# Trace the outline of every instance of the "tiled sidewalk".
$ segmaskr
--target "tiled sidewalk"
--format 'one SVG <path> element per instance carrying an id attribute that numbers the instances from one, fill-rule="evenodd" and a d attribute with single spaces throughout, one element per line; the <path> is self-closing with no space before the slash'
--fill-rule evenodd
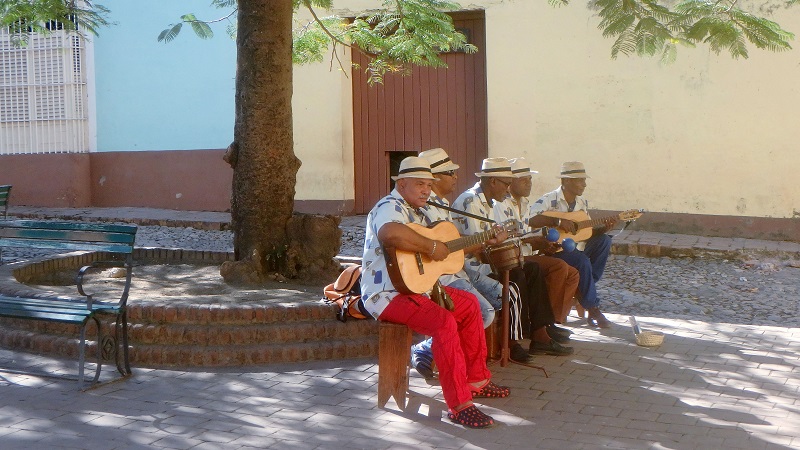
<path id="1" fill-rule="evenodd" d="M 231 371 L 206 371 L 158 370 L 135 367 L 133 378 L 107 384 L 86 392 L 78 392 L 74 383 L 6 372 L 9 367 L 23 369 L 42 360 L 27 354 L 0 351 L 0 397 L 0 437 L 3 449 L 70 448 L 105 449 L 152 448 L 166 449 L 335 448 L 532 448 L 589 449 L 602 447 L 631 449 L 800 448 L 800 329 L 639 318 L 642 328 L 666 332 L 665 344 L 654 349 L 635 346 L 625 317 L 609 315 L 619 326 L 600 333 L 573 322 L 575 354 L 569 357 L 537 357 L 536 362 L 548 369 L 549 379 L 541 371 L 514 365 L 492 367 L 496 381 L 512 387 L 512 397 L 481 402 L 500 424 L 489 430 L 468 430 L 452 424 L 443 415 L 445 408 L 438 386 L 430 386 L 414 372 L 408 409 L 401 413 L 391 400 L 385 409 L 376 408 L 376 360 L 353 360 L 242 368 Z M 49 360 L 48 370 L 60 364 Z"/>

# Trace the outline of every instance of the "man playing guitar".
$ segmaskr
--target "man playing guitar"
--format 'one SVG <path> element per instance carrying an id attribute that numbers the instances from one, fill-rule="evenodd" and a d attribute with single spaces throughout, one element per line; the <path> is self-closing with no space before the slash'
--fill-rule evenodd
<path id="1" fill-rule="evenodd" d="M 526 352 L 518 342 L 512 342 L 510 348 L 512 360 L 526 362 L 528 355 L 543 353 L 553 355 L 568 355 L 574 352 L 573 347 L 563 346 L 547 333 L 546 326 L 554 324 L 556 320 L 548 298 L 544 277 L 535 263 L 525 263 L 523 267 L 510 270 L 510 279 L 520 288 L 523 302 L 523 327 L 530 331 L 531 342 Z M 469 213 L 474 217 L 453 213 L 453 219 L 461 235 L 470 235 L 481 232 L 490 227 L 495 218 L 493 204 L 502 200 L 507 196 L 509 187 L 514 179 L 510 164 L 506 158 L 485 158 L 482 164 L 481 172 L 475 174 L 480 180 L 471 188 L 460 195 L 454 203 L 455 209 Z M 487 274 L 492 271 L 488 264 L 484 264 L 474 253 L 467 261 L 467 265 L 471 265 Z M 489 221 L 477 220 L 474 216 L 485 217 Z"/>
<path id="2" fill-rule="evenodd" d="M 573 298 L 579 284 L 579 274 L 577 270 L 561 259 L 552 256 L 558 248 L 557 244 L 547 242 L 539 233 L 523 241 L 522 252 L 526 261 L 536 263 L 544 274 L 549 298 L 555 317 L 556 323 L 565 323 L 567 316 L 573 305 Z M 495 221 L 502 222 L 510 219 L 519 222 L 521 231 L 526 234 L 532 231 L 528 224 L 530 217 L 530 196 L 532 185 L 532 175 L 538 172 L 532 170 L 525 158 L 515 158 L 510 160 L 512 171 L 514 178 L 509 189 L 509 195 L 501 202 L 494 205 Z M 547 326 L 547 331 L 551 338 L 564 342 L 568 342 L 571 331 L 553 324 Z"/>
<path id="3" fill-rule="evenodd" d="M 560 252 L 555 255 L 577 269 L 580 277 L 578 288 L 580 295 L 580 304 L 588 313 L 587 324 L 601 328 L 608 328 L 613 325 L 601 312 L 599 307 L 600 301 L 594 284 L 601 279 L 611 248 L 611 237 L 606 233 L 614 227 L 618 220 L 613 216 L 603 222 L 601 226 L 592 229 L 591 236 L 585 243 L 585 247 L 571 252 Z M 528 223 L 532 228 L 549 227 L 556 227 L 567 233 L 574 234 L 579 231 L 575 221 L 545 215 L 550 211 L 566 213 L 581 211 L 588 217 L 588 201 L 582 197 L 587 184 L 587 174 L 582 162 L 564 162 L 561 168 L 561 187 L 544 195 L 531 205 L 530 212 L 532 217 Z"/>
<path id="4" fill-rule="evenodd" d="M 429 239 L 416 232 L 408 224 L 425 224 L 425 218 L 421 211 L 430 196 L 433 178 L 429 164 L 424 158 L 408 157 L 401 162 L 395 188 L 390 194 L 378 201 L 368 215 L 363 257 L 362 294 L 364 308 L 377 319 L 406 325 L 415 332 L 433 337 L 432 347 L 434 360 L 439 369 L 439 377 L 450 420 L 471 428 L 482 428 L 494 425 L 494 419 L 480 411 L 473 403 L 473 398 L 508 397 L 510 389 L 490 382 L 491 374 L 486 364 L 487 350 L 479 307 L 475 296 L 467 292 L 446 286 L 445 290 L 453 302 L 453 310 L 449 311 L 434 302 L 425 294 L 405 294 L 398 292 L 389 276 L 385 251 L 389 248 L 426 255 L 436 262 L 448 258 L 449 251 L 444 242 Z M 500 242 L 506 238 L 505 232 L 500 231 L 495 238 Z"/>

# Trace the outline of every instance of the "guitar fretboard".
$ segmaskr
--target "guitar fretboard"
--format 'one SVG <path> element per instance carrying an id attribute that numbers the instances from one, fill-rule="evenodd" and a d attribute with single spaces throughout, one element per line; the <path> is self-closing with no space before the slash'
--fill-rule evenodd
<path id="1" fill-rule="evenodd" d="M 445 244 L 450 252 L 461 250 L 465 248 L 480 244 L 495 237 L 495 230 L 491 230 L 469 236 L 466 236 L 446 242 Z"/>
<path id="2" fill-rule="evenodd" d="M 616 218 L 619 216 L 609 216 L 601 218 L 588 220 L 576 222 L 576 229 L 582 229 L 592 227 L 590 228 L 598 227 L 605 224 L 603 223 L 610 218 Z"/>

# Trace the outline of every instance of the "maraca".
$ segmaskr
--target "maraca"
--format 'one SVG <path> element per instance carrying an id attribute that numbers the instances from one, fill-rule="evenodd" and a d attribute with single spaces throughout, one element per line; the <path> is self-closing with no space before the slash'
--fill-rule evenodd
<path id="1" fill-rule="evenodd" d="M 546 234 L 546 240 L 550 242 L 557 242 L 560 236 L 560 234 L 556 228 L 548 228 Z"/>
<path id="2" fill-rule="evenodd" d="M 562 249 L 566 252 L 570 252 L 574 251 L 576 247 L 576 243 L 575 242 L 572 238 L 565 238 L 561 243 Z"/>

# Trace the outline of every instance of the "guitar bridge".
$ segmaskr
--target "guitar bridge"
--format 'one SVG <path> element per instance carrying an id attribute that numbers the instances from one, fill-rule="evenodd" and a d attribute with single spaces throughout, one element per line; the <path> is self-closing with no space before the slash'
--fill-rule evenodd
<path id="1" fill-rule="evenodd" d="M 424 268 L 422 260 L 420 253 L 415 253 L 415 257 L 417 264 L 418 270 L 420 275 L 424 274 Z"/>

